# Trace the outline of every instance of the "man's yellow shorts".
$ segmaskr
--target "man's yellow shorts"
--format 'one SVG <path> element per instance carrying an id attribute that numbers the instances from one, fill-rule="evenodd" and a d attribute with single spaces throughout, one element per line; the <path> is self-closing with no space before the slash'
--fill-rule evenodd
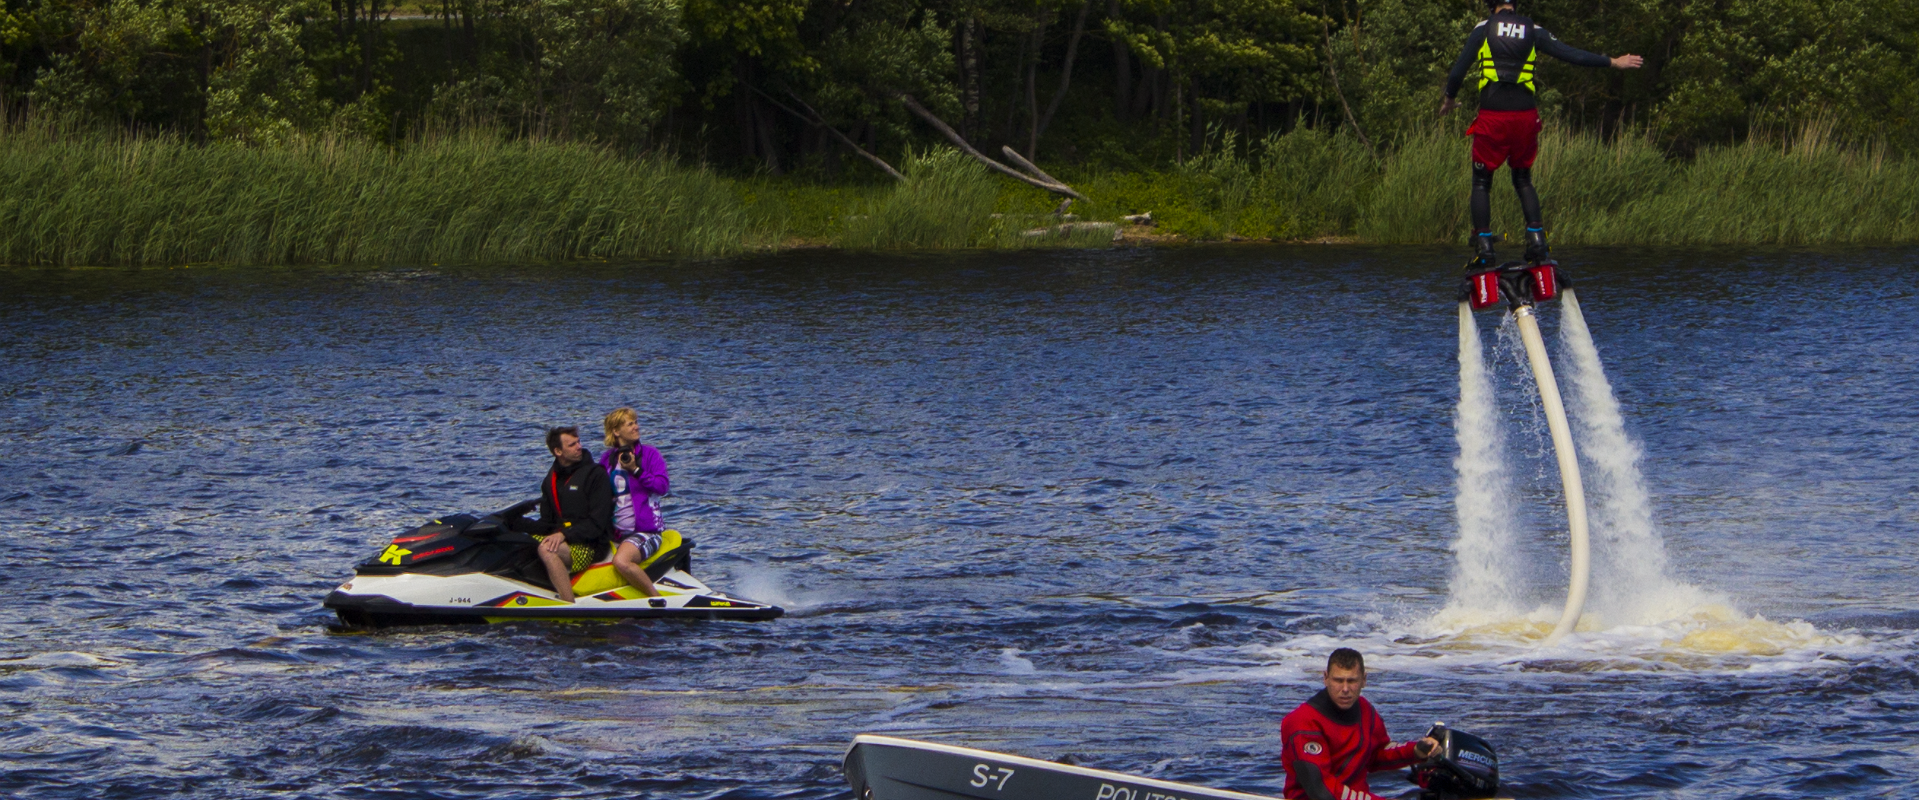
<path id="1" fill-rule="evenodd" d="M 596 548 L 590 545 L 576 544 L 570 544 L 571 560 L 570 573 L 578 573 L 584 571 L 596 561 Z M 536 541 L 543 541 L 548 536 L 554 534 L 531 534 Z"/>

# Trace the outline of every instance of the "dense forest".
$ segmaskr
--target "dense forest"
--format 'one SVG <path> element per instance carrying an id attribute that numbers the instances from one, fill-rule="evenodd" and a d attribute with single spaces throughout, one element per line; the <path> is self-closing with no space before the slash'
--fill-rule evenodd
<path id="1" fill-rule="evenodd" d="M 1478 0 L 450 0 L 422 6 L 369 0 L 6 0 L 0 19 L 0 101 L 10 117 L 77 119 L 202 142 L 277 143 L 314 133 L 402 143 L 425 132 L 479 126 L 542 139 L 602 143 L 630 152 L 667 153 L 730 170 L 885 180 L 866 153 L 893 164 L 944 140 L 942 123 L 986 153 L 1008 146 L 1036 162 L 1126 170 L 1180 163 L 1226 133 L 1246 142 L 1303 125 L 1347 134 L 1380 153 L 1433 127 L 1445 72 L 1484 7 Z M 1871 0 L 1834 4 L 1798 0 L 1521 0 L 1521 10 L 1576 47 L 1646 56 L 1644 70 L 1585 70 L 1547 60 L 1539 92 L 1545 114 L 1565 129 L 1607 138 L 1624 129 L 1645 135 L 1672 155 L 1816 123 L 1837 139 L 1912 151 L 1916 135 L 1916 0 Z"/>
<path id="2" fill-rule="evenodd" d="M 0 264 L 128 265 L 489 262 L 704 257 L 817 244 L 860 249 L 1011 248 L 1232 240 L 1459 244 L 1468 233 L 1466 111 L 1438 116 L 1445 74 L 1484 8 L 1478 0 L 439 0 L 26 0 L 0 3 Z M 1642 70 L 1582 69 L 1546 59 L 1536 83 L 1547 124 L 1536 172 L 1553 240 L 1564 245 L 1909 244 L 1916 240 L 1916 0 L 1821 4 L 1805 0 L 1521 0 L 1521 10 L 1571 44 L 1600 53 L 1644 55 Z M 1493 208 L 1498 231 L 1520 231 L 1517 205 L 1502 191 Z"/>

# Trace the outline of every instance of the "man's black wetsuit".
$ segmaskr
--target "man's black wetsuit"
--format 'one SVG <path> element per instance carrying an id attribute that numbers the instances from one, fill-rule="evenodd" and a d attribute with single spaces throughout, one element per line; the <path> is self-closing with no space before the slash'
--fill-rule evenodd
<path id="1" fill-rule="evenodd" d="M 1449 73 L 1445 93 L 1448 98 L 1456 96 L 1469 69 L 1481 62 L 1479 109 L 1484 110 L 1509 111 L 1533 110 L 1537 107 L 1533 83 L 1537 52 L 1578 66 L 1589 67 L 1608 67 L 1611 62 L 1607 56 L 1580 50 L 1564 43 L 1529 18 L 1509 10 L 1495 13 L 1474 27 Z"/>
<path id="2" fill-rule="evenodd" d="M 584 449 L 580 460 L 571 465 L 562 465 L 557 458 L 540 484 L 539 521 L 521 520 L 515 529 L 534 534 L 560 533 L 571 546 L 590 548 L 585 552 L 575 551 L 574 571 L 584 568 L 576 562 L 585 557 L 588 563 L 602 555 L 613 530 L 613 510 L 612 487 L 606 472 Z"/>
<path id="3" fill-rule="evenodd" d="M 1491 257 L 1490 190 L 1493 172 L 1504 163 L 1511 163 L 1512 179 L 1526 219 L 1529 258 L 1546 255 L 1539 199 L 1531 181 L 1531 168 L 1537 154 L 1538 117 L 1534 82 L 1537 57 L 1540 52 L 1580 67 L 1610 67 L 1611 58 L 1568 46 L 1531 20 L 1509 8 L 1495 13 L 1475 27 L 1449 73 L 1444 95 L 1454 99 L 1471 67 L 1479 71 L 1479 111 L 1468 133 L 1474 137 L 1471 210 L 1477 246 L 1484 255 Z"/>

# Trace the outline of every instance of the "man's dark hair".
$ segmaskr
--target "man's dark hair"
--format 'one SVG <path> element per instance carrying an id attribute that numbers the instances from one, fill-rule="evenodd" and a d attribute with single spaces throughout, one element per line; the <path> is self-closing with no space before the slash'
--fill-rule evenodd
<path id="1" fill-rule="evenodd" d="M 1365 669 L 1364 660 L 1361 653 L 1353 649 L 1344 647 L 1335 650 L 1328 656 L 1327 667 L 1328 672 L 1337 667 L 1348 670 L 1357 669 L 1364 673 Z"/>
<path id="2" fill-rule="evenodd" d="M 546 436 L 546 443 L 550 451 L 556 451 L 561 449 L 561 435 L 571 435 L 578 439 L 578 428 L 574 426 L 559 426 L 548 429 Z"/>

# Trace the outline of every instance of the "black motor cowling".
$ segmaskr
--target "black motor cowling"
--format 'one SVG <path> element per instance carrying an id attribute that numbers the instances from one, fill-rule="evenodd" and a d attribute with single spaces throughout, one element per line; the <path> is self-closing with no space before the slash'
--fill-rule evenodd
<path id="1" fill-rule="evenodd" d="M 1441 743 L 1438 751 L 1413 769 L 1409 779 L 1426 790 L 1427 797 L 1449 800 L 1464 800 L 1494 797 L 1498 787 L 1498 764 L 1494 748 L 1483 739 L 1436 724 L 1426 735 Z"/>

